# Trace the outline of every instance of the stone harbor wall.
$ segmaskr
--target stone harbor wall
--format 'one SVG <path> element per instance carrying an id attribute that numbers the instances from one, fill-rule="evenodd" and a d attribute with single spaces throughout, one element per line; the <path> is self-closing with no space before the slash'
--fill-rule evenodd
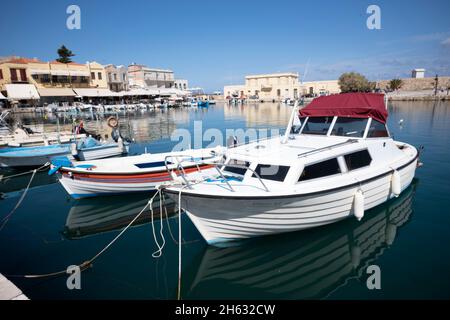
<path id="1" fill-rule="evenodd" d="M 435 78 L 433 77 L 428 77 L 426 78 L 407 78 L 401 79 L 403 82 L 403 84 L 399 91 L 411 91 L 430 90 L 434 90 Z M 441 89 L 446 91 L 447 88 L 450 87 L 450 77 L 439 77 L 438 84 L 438 90 Z M 383 80 L 378 82 L 380 89 L 388 89 L 389 84 L 390 80 Z"/>

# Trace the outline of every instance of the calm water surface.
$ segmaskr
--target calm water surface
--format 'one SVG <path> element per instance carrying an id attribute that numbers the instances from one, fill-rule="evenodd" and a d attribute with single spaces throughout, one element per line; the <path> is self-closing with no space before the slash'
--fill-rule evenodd
<path id="1" fill-rule="evenodd" d="M 371 299 L 450 298 L 450 209 L 450 140 L 450 103 L 396 102 L 390 106 L 389 127 L 395 139 L 425 147 L 421 159 L 425 165 L 417 171 L 413 185 L 398 198 L 369 211 L 361 222 L 351 219 L 332 225 L 305 231 L 250 240 L 235 246 L 222 248 L 207 246 L 188 218 L 182 215 L 183 254 L 181 292 L 184 299 L 228 298 L 235 299 Z M 37 175 L 22 204 L 9 219 L 0 223 L 0 273 L 7 275 L 38 274 L 64 270 L 69 265 L 82 263 L 102 249 L 144 206 L 150 195 L 144 194 L 81 200 L 72 200 L 55 180 L 43 173 Z M 168 203 L 167 217 L 156 218 L 155 225 L 157 234 L 162 220 L 166 242 L 162 257 L 156 259 L 151 256 L 157 248 L 153 239 L 149 213 L 145 214 L 120 240 L 95 262 L 94 267 L 82 274 L 82 290 L 67 290 L 65 277 L 40 279 L 10 278 L 32 299 L 118 298 L 153 299 L 177 299 L 178 265 L 178 220 L 173 204 Z M 170 139 L 173 130 L 183 128 L 193 132 L 195 120 L 202 120 L 202 129 L 217 128 L 223 132 L 231 128 L 284 128 L 292 109 L 283 105 L 265 104 L 231 107 L 218 104 L 207 109 L 183 109 L 120 115 L 122 131 L 134 139 L 130 153 L 169 151 L 177 142 Z M 28 180 L 28 176 L 0 183 L 0 219 L 4 219 L 17 203 Z M 22 121 L 40 130 L 52 130 L 58 126 L 70 129 L 72 118 L 38 117 L 20 115 Z M 374 264 L 381 268 L 381 290 L 369 291 L 366 286 L 366 267 Z M 102 121 L 91 115 L 84 115 L 87 128 L 104 134 L 107 129 Z"/>

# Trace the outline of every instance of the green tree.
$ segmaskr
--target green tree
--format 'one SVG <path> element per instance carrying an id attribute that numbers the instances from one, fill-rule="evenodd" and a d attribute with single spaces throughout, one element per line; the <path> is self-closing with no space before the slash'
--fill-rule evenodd
<path id="1" fill-rule="evenodd" d="M 72 62 L 71 57 L 75 56 L 75 54 L 73 54 L 71 50 L 67 49 L 63 44 L 57 51 L 59 58 L 55 60 L 62 63 L 68 63 Z"/>
<path id="2" fill-rule="evenodd" d="M 368 92 L 374 90 L 376 85 L 374 82 L 369 82 L 366 77 L 358 73 L 354 72 L 350 72 L 348 73 L 343 73 L 339 78 L 338 84 L 339 84 L 342 93 L 353 92 Z"/>
<path id="3" fill-rule="evenodd" d="M 397 78 L 395 79 L 390 80 L 388 87 L 390 89 L 395 91 L 399 89 L 403 86 L 403 81 L 400 79 Z"/>

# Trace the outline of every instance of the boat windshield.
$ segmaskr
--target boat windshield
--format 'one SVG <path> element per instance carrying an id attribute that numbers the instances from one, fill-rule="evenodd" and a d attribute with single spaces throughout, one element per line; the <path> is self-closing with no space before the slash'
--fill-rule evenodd
<path id="1" fill-rule="evenodd" d="M 332 122 L 333 118 L 334 117 L 309 117 L 301 133 L 305 134 L 326 135 Z"/>
<path id="2" fill-rule="evenodd" d="M 335 123 L 331 132 L 331 135 L 339 136 L 352 137 L 363 137 L 368 122 L 368 118 L 354 118 L 338 117 Z"/>

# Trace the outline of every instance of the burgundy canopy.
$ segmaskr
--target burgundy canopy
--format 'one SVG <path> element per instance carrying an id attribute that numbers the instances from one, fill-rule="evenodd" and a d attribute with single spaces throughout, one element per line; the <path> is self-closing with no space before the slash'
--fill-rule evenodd
<path id="1" fill-rule="evenodd" d="M 300 117 L 313 116 L 335 116 L 361 118 L 366 118 L 371 117 L 385 124 L 388 115 L 384 101 L 384 95 L 376 93 L 345 93 L 343 94 L 339 94 L 319 97 L 315 99 L 308 105 L 304 108 L 300 110 Z"/>

